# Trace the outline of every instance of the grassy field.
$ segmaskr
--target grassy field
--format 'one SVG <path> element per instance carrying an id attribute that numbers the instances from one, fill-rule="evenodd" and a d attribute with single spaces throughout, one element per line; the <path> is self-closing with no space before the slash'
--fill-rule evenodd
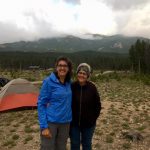
<path id="1" fill-rule="evenodd" d="M 123 150 L 127 149 L 136 150 L 149 150 L 150 144 L 150 86 L 143 83 L 143 82 L 130 79 L 131 78 L 121 78 L 111 79 L 105 78 L 104 80 L 98 79 L 94 80 L 97 86 L 101 96 L 102 108 L 101 114 L 97 121 L 97 125 L 94 136 L 93 141 L 93 150 Z M 32 110 L 12 111 L 10 112 L 0 113 L 0 150 L 6 150 L 10 149 L 15 150 L 38 150 L 40 145 L 39 128 L 37 114 L 37 109 Z M 68 150 L 69 148 L 69 139 L 68 141 Z M 139 138 L 135 135 L 140 135 Z"/>

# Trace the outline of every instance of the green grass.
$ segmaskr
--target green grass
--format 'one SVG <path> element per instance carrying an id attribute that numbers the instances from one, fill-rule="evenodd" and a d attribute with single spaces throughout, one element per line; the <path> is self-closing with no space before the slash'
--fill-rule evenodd
<path id="1" fill-rule="evenodd" d="M 107 135 L 106 138 L 106 143 L 113 143 L 114 141 L 113 137 L 111 135 Z"/>
<path id="2" fill-rule="evenodd" d="M 10 129 L 10 132 L 16 132 L 16 129 Z"/>
<path id="3" fill-rule="evenodd" d="M 129 143 L 123 143 L 122 148 L 125 149 L 131 149 L 131 144 Z"/>
<path id="4" fill-rule="evenodd" d="M 24 139 L 24 144 L 26 144 L 33 139 L 33 136 L 29 135 Z"/>
<path id="5" fill-rule="evenodd" d="M 14 140 L 18 140 L 19 139 L 19 135 L 16 134 L 12 136 L 13 141 Z"/>
<path id="6" fill-rule="evenodd" d="M 25 126 L 24 130 L 26 134 L 27 133 L 31 133 L 35 131 L 31 128 L 29 127 L 31 126 Z"/>
<path id="7" fill-rule="evenodd" d="M 143 125 L 141 126 L 137 128 L 135 128 L 139 131 L 142 131 L 147 128 L 145 127 L 147 126 Z"/>
<path id="8" fill-rule="evenodd" d="M 4 142 L 3 145 L 4 146 L 15 146 L 16 145 L 14 141 L 15 140 L 8 140 Z"/>

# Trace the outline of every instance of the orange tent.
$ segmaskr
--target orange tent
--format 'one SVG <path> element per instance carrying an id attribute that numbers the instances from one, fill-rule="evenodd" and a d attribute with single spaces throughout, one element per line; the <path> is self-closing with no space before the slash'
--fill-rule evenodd
<path id="1" fill-rule="evenodd" d="M 34 86 L 31 82 L 27 81 L 28 80 L 17 78 L 19 79 L 16 79 L 12 80 L 3 87 L 0 92 L 0 111 L 3 111 L 17 108 L 22 107 L 30 107 L 37 106 L 37 100 L 39 93 L 39 92 L 38 88 Z"/>

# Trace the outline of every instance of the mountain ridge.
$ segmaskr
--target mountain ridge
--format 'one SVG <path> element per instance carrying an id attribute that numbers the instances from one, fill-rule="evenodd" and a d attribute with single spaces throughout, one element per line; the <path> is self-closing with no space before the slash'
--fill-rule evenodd
<path id="1" fill-rule="evenodd" d="M 5 51 L 12 51 L 31 52 L 52 52 L 50 51 L 59 52 L 68 52 L 87 51 L 87 50 L 94 51 L 106 52 L 123 53 L 128 53 L 128 51 L 131 45 L 135 43 L 137 39 L 145 40 L 149 40 L 149 39 L 141 37 L 131 37 L 118 34 L 116 35 L 108 36 L 97 34 L 88 34 L 81 37 L 74 36 L 72 35 L 68 35 L 63 37 L 45 38 L 40 39 L 35 41 L 22 41 L 10 43 L 0 44 L 0 52 Z"/>

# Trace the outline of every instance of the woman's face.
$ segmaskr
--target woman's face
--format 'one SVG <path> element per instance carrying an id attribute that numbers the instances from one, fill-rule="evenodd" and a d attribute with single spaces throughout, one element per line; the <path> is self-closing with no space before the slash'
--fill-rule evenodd
<path id="1" fill-rule="evenodd" d="M 69 70 L 67 62 L 63 60 L 60 60 L 57 65 L 56 69 L 59 77 L 61 78 L 65 78 Z"/>
<path id="2" fill-rule="evenodd" d="M 79 83 L 83 84 L 86 83 L 86 82 L 88 78 L 88 76 L 86 72 L 84 71 L 79 71 L 77 75 L 77 80 L 78 78 Z"/>

